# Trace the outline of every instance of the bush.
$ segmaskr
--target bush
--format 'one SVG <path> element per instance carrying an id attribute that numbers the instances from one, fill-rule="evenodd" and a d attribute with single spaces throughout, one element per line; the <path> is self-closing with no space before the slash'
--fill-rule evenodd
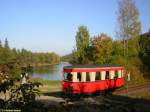
<path id="1" fill-rule="evenodd" d="M 19 82 L 14 82 L 14 80 L 6 79 L 4 81 L 0 83 L 0 93 L 3 93 L 4 95 L 5 96 L 0 99 L 0 108 L 11 109 L 17 109 L 28 110 L 31 106 L 32 108 L 32 104 L 35 102 L 36 96 L 39 96 L 40 94 L 40 90 L 39 92 L 38 87 L 42 84 L 38 82 L 28 82 L 24 84 L 22 84 Z M 7 100 L 6 98 L 7 95 Z"/>

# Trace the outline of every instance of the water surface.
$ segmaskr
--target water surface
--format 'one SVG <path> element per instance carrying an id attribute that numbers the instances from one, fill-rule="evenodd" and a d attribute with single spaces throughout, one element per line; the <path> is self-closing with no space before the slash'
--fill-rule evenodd
<path id="1" fill-rule="evenodd" d="M 32 75 L 32 78 L 39 78 L 49 80 L 62 80 L 62 75 L 63 67 L 66 66 L 71 65 L 69 64 L 70 63 L 65 62 L 55 65 L 42 66 L 38 67 L 34 67 L 33 71 L 34 71 Z"/>

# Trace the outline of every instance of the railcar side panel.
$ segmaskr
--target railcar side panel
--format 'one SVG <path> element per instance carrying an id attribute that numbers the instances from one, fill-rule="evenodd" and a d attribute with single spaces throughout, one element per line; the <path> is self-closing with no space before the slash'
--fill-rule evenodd
<path id="1" fill-rule="evenodd" d="M 88 93 L 92 93 L 97 91 L 108 90 L 106 89 L 116 88 L 120 87 L 124 85 L 124 78 L 117 78 L 115 79 L 110 79 L 98 81 L 92 82 L 71 82 L 63 81 L 63 92 L 66 93 L 66 90 L 69 88 L 71 88 L 73 94 Z"/>

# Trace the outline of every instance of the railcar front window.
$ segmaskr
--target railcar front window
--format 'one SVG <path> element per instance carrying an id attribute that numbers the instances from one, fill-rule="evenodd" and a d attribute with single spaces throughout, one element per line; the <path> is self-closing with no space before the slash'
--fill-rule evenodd
<path id="1" fill-rule="evenodd" d="M 72 81 L 72 74 L 70 73 L 65 72 L 64 75 L 64 80 L 71 81 Z"/>

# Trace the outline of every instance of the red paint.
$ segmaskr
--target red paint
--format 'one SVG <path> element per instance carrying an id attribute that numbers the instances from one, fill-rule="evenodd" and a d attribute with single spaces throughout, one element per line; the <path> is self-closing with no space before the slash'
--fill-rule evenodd
<path id="1" fill-rule="evenodd" d="M 92 82 L 73 82 L 63 81 L 63 92 L 66 93 L 66 90 L 71 87 L 72 89 L 73 94 L 86 93 L 92 93 L 94 92 L 108 89 L 120 87 L 124 85 L 124 78 L 116 78 L 118 79 L 104 80 Z"/>
<path id="2" fill-rule="evenodd" d="M 107 68 L 82 68 L 78 69 L 80 68 L 68 69 L 64 69 L 64 72 L 96 72 L 105 71 L 109 71 L 114 70 L 112 71 L 119 70 L 124 70 L 124 68 L 122 67 L 111 67 Z"/>

